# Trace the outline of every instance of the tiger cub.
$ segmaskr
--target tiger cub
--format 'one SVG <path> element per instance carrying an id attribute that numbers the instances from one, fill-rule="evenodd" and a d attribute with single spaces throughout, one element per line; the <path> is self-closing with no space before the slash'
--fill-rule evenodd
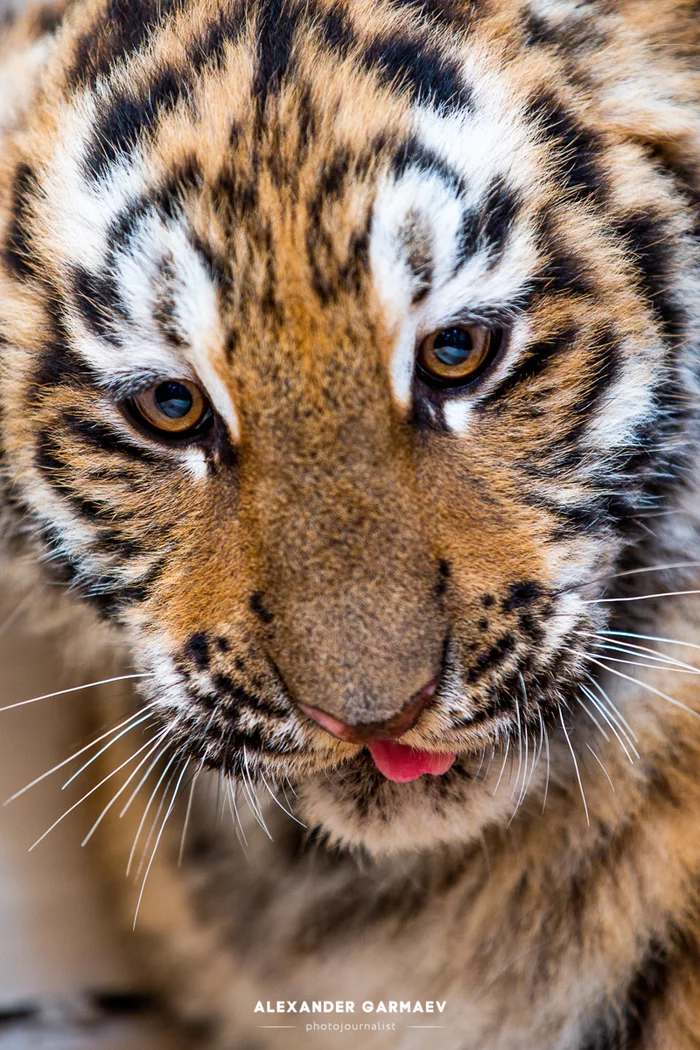
<path id="1" fill-rule="evenodd" d="M 177 1009 L 209 1023 L 201 1044 L 230 1049 L 346 1045 L 455 1050 L 683 1050 L 700 1046 L 700 688 L 700 478 L 700 12 L 696 0 L 79 0 L 5 18 L 0 39 L 0 363 L 3 551 L 9 571 L 63 585 L 68 630 L 73 608 L 89 608 L 141 676 L 124 799 L 142 786 L 145 893 L 142 917 Z M 219 782 L 220 825 L 198 786 Z"/>

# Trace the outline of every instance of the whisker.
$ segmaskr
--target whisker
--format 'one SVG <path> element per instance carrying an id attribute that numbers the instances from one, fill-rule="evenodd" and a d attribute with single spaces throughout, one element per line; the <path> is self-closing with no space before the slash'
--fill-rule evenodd
<path id="1" fill-rule="evenodd" d="M 140 718 L 122 730 L 102 747 L 75 772 L 66 780 L 61 789 L 63 791 L 108 750 L 113 746 L 121 739 L 135 728 L 145 723 L 152 717 L 150 712 L 144 712 Z"/>
<path id="2" fill-rule="evenodd" d="M 272 837 L 262 814 L 257 796 L 254 791 L 248 765 L 247 753 L 245 744 L 243 744 L 243 753 L 244 765 L 242 771 L 243 788 L 256 820 L 271 841 Z"/>
<path id="3" fill-rule="evenodd" d="M 163 792 L 145 844 L 142 851 L 134 882 L 138 882 L 139 879 L 146 863 L 146 857 L 151 843 L 156 833 L 156 828 L 162 812 L 166 805 L 166 799 L 171 786 L 181 766 L 181 762 L 179 762 L 172 771 L 167 781 Z M 175 755 L 176 759 L 180 759 L 182 753 L 180 749 Z"/>
<path id="4" fill-rule="evenodd" d="M 609 636 L 630 637 L 643 640 L 660 642 L 670 644 L 687 647 L 700 650 L 700 644 L 693 643 L 686 641 L 660 636 L 652 636 L 630 632 L 614 630 L 603 630 L 598 634 Z"/>
<path id="5" fill-rule="evenodd" d="M 123 681 L 153 677 L 153 673 L 140 673 L 134 674 L 119 676 L 92 682 L 84 685 L 69 688 L 56 691 L 11 704 L 0 709 L 1 713 L 44 700 L 77 692 L 87 689 L 104 685 Z"/>
<path id="6" fill-rule="evenodd" d="M 579 769 L 577 758 L 568 733 L 565 724 L 562 708 L 559 706 L 559 712 L 561 724 L 573 761 L 577 780 L 583 803 L 588 826 L 590 826 L 590 821 L 588 809 Z"/>
<path id="7" fill-rule="evenodd" d="M 613 792 L 615 792 L 615 788 L 612 780 L 605 766 L 593 748 L 586 741 L 586 746 L 595 760 L 601 768 L 607 779 Z"/>
<path id="8" fill-rule="evenodd" d="M 609 727 L 620 745 L 631 765 L 634 765 L 634 759 L 631 754 L 615 724 L 612 720 L 615 716 L 612 711 L 608 712 L 602 701 L 598 700 L 585 684 L 581 683 L 580 687 L 593 704 Z M 624 728 L 620 727 L 636 758 L 640 758 L 639 753 L 636 749 L 633 743 L 624 731 Z"/>
<path id="9" fill-rule="evenodd" d="M 170 768 L 177 757 L 177 751 L 170 758 L 161 773 L 157 781 L 140 821 L 129 856 L 126 871 L 126 877 L 130 875 L 134 857 L 136 850 L 148 813 L 159 788 L 166 776 Z M 169 745 L 166 743 L 160 757 L 166 754 Z"/>
<path id="10" fill-rule="evenodd" d="M 603 648 L 618 651 L 632 655 L 640 655 L 644 656 L 648 655 L 657 661 L 661 661 L 662 664 L 667 664 L 671 665 L 670 669 L 677 667 L 696 674 L 700 674 L 700 670 L 696 667 L 679 660 L 667 654 L 661 653 L 651 647 L 638 645 L 630 642 L 617 642 L 614 640 L 604 643 L 596 642 L 596 649 Z M 594 637 L 601 637 L 597 635 Z"/>
<path id="11" fill-rule="evenodd" d="M 603 688 L 601 684 L 587 670 L 586 676 L 597 691 L 606 705 L 616 723 L 630 742 L 638 742 L 638 738 L 631 726 L 613 702 L 610 696 Z M 636 751 L 637 757 L 640 757 L 638 753 Z"/>
<path id="12" fill-rule="evenodd" d="M 648 684 L 634 677 L 619 671 L 611 667 L 607 667 L 593 658 L 591 658 L 592 662 L 597 663 L 602 668 L 607 671 L 636 684 L 654 694 L 664 699 L 672 705 L 696 718 L 700 719 L 700 713 L 694 711 L 686 705 L 676 699 Z"/>
<path id="13" fill-rule="evenodd" d="M 22 597 L 22 598 L 0 626 L 0 637 L 2 637 L 17 621 L 35 593 L 31 591 Z"/>
<path id="14" fill-rule="evenodd" d="M 126 814 L 153 770 L 161 759 L 167 753 L 168 745 L 167 741 L 165 746 L 153 759 L 141 779 L 125 804 L 119 813 L 119 819 L 123 819 Z"/>
<path id="15" fill-rule="evenodd" d="M 115 769 L 108 774 L 95 786 L 84 795 L 75 803 L 68 808 L 29 848 L 29 852 L 33 851 L 66 817 L 76 809 L 106 783 L 115 776 L 147 747 L 150 743 L 150 741 L 134 754 L 130 756 Z"/>
<path id="16" fill-rule="evenodd" d="M 205 759 L 203 757 L 191 783 L 183 828 L 181 836 L 178 857 L 178 867 L 181 867 L 184 854 L 186 839 L 197 781 L 203 768 Z"/>
<path id="17" fill-rule="evenodd" d="M 155 844 L 148 863 L 140 890 L 135 912 L 132 930 L 135 929 L 148 878 L 163 834 L 169 818 L 175 806 L 180 786 L 186 772 L 189 767 L 190 761 L 185 760 L 174 790 L 173 795 L 156 839 Z"/>
<path id="18" fill-rule="evenodd" d="M 682 596 L 700 594 L 700 589 L 694 589 L 671 592 L 661 592 L 643 595 L 630 596 L 610 598 L 602 598 L 586 600 L 582 600 L 581 604 L 585 605 L 590 604 L 616 603 L 637 601 L 676 596 Z"/>
<path id="19" fill-rule="evenodd" d="M 542 811 L 543 815 L 545 812 L 551 773 L 551 758 L 550 749 L 549 734 L 545 732 L 545 746 L 546 752 L 547 774 L 545 784 L 545 788 L 543 800 Z"/>
<path id="20" fill-rule="evenodd" d="M 648 669 L 672 672 L 678 674 L 694 674 L 696 675 L 700 673 L 697 669 L 687 670 L 668 665 L 643 662 L 639 660 L 624 659 L 620 657 L 607 656 L 597 650 L 599 659 L 608 663 L 620 663 L 639 667 L 643 669 Z M 580 658 L 587 660 L 593 660 L 592 655 L 583 653 Z"/>
<path id="21" fill-rule="evenodd" d="M 151 744 L 151 748 L 131 773 L 125 782 L 105 807 L 80 845 L 83 847 L 87 844 L 107 814 L 132 781 L 143 767 L 153 753 L 159 746 L 168 729 L 163 729 L 143 747 L 147 747 Z M 141 748 L 136 752 L 135 757 L 145 748 Z"/>
<path id="22" fill-rule="evenodd" d="M 594 724 L 607 743 L 610 741 L 609 736 L 600 724 L 595 716 L 587 707 L 583 702 L 580 697 L 577 697 L 578 704 L 584 711 L 589 718 Z"/>
<path id="23" fill-rule="evenodd" d="M 32 781 L 3 802 L 3 806 L 8 805 L 20 797 L 25 793 L 57 771 L 61 769 L 116 732 L 142 714 L 141 710 L 135 712 L 85 746 Z"/>
<path id="24" fill-rule="evenodd" d="M 649 566 L 593 577 L 581 583 L 567 586 L 564 591 L 577 590 L 592 584 L 635 575 L 691 568 L 700 568 L 700 562 L 677 562 L 653 566 Z M 635 517 L 650 517 L 670 513 L 670 512 L 658 511 L 660 512 L 650 512 L 644 515 L 635 515 Z"/>
<path id="25" fill-rule="evenodd" d="M 492 795 L 495 796 L 501 783 L 504 773 L 510 748 L 511 738 L 509 734 L 506 738 L 506 747 L 502 767 L 495 787 Z"/>
<path id="26" fill-rule="evenodd" d="M 517 790 L 522 768 L 523 754 L 523 746 L 522 729 L 519 700 L 516 694 L 515 700 L 518 732 L 518 771 L 511 795 L 511 799 L 514 797 Z"/>
<path id="27" fill-rule="evenodd" d="M 227 799 L 236 835 L 245 852 L 247 853 L 248 843 L 238 809 L 237 800 L 237 795 L 238 785 L 233 783 L 230 778 L 225 784 L 226 798 Z"/>
<path id="28" fill-rule="evenodd" d="M 271 799 L 278 805 L 281 810 L 302 827 L 306 829 L 307 825 L 297 818 L 294 813 L 285 807 L 279 800 L 273 791 L 266 779 L 263 771 L 261 767 L 260 771 L 260 775 L 264 785 Z"/>

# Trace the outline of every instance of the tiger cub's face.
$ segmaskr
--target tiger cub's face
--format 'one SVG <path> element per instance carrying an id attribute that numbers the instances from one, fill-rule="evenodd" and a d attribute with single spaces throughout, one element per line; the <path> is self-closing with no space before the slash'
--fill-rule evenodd
<path id="1" fill-rule="evenodd" d="M 473 776 L 482 755 L 524 735 L 535 743 L 562 716 L 587 673 L 591 633 L 604 622 L 603 577 L 613 571 L 662 462 L 664 440 L 684 427 L 679 361 L 690 258 L 675 189 L 632 135 L 605 131 L 600 105 L 566 79 L 563 60 L 531 39 L 518 7 L 505 1 L 469 26 L 454 4 L 404 8 L 380 4 L 202 3 L 77 10 L 30 128 L 13 144 L 3 197 L 5 237 L 0 296 L 5 359 L 3 429 L 11 504 L 79 594 L 122 629 L 145 680 L 144 696 L 191 762 L 274 783 L 291 776 L 309 814 L 339 836 L 380 849 L 458 837 L 512 806 Z"/>

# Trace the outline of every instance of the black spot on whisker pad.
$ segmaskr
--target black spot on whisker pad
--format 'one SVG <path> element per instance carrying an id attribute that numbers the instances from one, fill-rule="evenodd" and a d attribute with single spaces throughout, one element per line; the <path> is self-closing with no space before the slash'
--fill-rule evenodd
<path id="1" fill-rule="evenodd" d="M 501 606 L 503 612 L 510 612 L 515 609 L 525 608 L 530 606 L 543 594 L 540 585 L 534 581 L 518 581 L 510 585 L 508 597 L 502 601 Z"/>
<path id="2" fill-rule="evenodd" d="M 194 662 L 198 669 L 205 670 L 209 667 L 211 657 L 209 643 L 206 633 L 202 632 L 197 632 L 191 636 L 186 646 L 186 655 Z"/>
<path id="3" fill-rule="evenodd" d="M 249 606 L 252 612 L 265 624 L 271 624 L 274 618 L 273 614 L 266 609 L 263 600 L 263 596 L 261 592 L 255 592 L 250 597 L 249 602 Z"/>

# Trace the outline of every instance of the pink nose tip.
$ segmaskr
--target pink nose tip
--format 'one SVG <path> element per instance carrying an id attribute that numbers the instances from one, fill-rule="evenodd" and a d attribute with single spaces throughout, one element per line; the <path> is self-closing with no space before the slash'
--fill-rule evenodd
<path id="1" fill-rule="evenodd" d="M 399 713 L 384 721 L 349 724 L 339 720 L 321 709 L 299 702 L 300 709 L 323 729 L 340 740 L 357 744 L 367 744 L 377 740 L 390 740 L 400 737 L 413 728 L 424 709 L 434 697 L 439 684 L 439 679 L 435 679 L 419 691 Z"/>

